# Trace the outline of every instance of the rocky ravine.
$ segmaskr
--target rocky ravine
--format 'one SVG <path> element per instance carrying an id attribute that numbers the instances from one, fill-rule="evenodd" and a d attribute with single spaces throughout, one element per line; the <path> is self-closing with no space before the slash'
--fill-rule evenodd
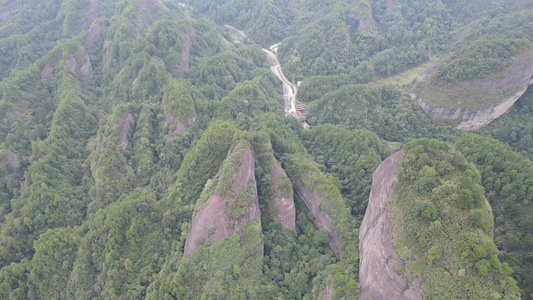
<path id="1" fill-rule="evenodd" d="M 360 230 L 359 239 L 360 255 L 359 278 L 361 285 L 362 295 L 360 299 L 371 299 L 375 300 L 386 299 L 422 299 L 422 290 L 421 286 L 423 279 L 419 278 L 409 285 L 407 278 L 395 271 L 394 262 L 404 266 L 404 261 L 394 255 L 393 237 L 390 227 L 391 223 L 388 215 L 387 206 L 397 180 L 395 173 L 397 167 L 402 157 L 402 151 L 398 151 L 382 162 L 373 175 L 373 180 L 368 205 Z"/>
<path id="2" fill-rule="evenodd" d="M 304 185 L 302 181 L 298 179 L 294 187 L 296 192 L 302 199 L 313 214 L 315 218 L 315 225 L 319 227 L 323 228 L 327 231 L 329 240 L 329 245 L 331 249 L 332 249 L 337 260 L 340 260 L 340 254 L 338 246 L 344 242 L 339 236 L 334 230 L 332 220 L 328 214 L 320 207 L 320 203 L 322 203 L 331 210 L 331 206 L 328 201 L 324 197 L 320 197 L 317 192 L 310 189 Z"/>
<path id="3" fill-rule="evenodd" d="M 290 180 L 287 175 L 284 169 L 280 166 L 278 162 L 273 155 L 271 156 L 272 164 L 271 177 L 273 182 L 272 187 L 273 199 L 275 207 L 279 210 L 278 214 L 278 218 L 282 224 L 286 227 L 295 227 L 295 216 L 296 216 L 294 200 L 293 195 L 293 190 L 290 184 Z M 285 186 L 283 184 L 283 182 L 289 183 Z"/>
<path id="4" fill-rule="evenodd" d="M 247 208 L 247 213 L 235 219 L 234 219 L 226 213 L 226 209 L 230 206 L 231 202 L 235 199 L 236 195 L 231 193 L 224 197 L 213 193 L 210 197 L 208 201 L 194 216 L 191 223 L 191 227 L 186 238 L 184 250 L 184 256 L 188 257 L 191 252 L 204 244 L 198 241 L 206 241 L 210 239 L 214 245 L 226 237 L 236 233 L 242 237 L 243 233 L 242 228 L 248 221 L 260 220 L 260 213 L 257 192 L 257 187 L 255 181 L 255 161 L 251 150 L 248 145 L 244 150 L 240 160 L 240 164 L 232 182 L 237 194 L 247 187 L 249 181 L 253 180 L 253 201 Z M 263 243 L 258 246 L 258 252 L 262 257 L 263 253 Z"/>
<path id="5" fill-rule="evenodd" d="M 484 90 L 497 90 L 501 88 L 517 87 L 518 91 L 513 95 L 495 103 L 478 108 L 454 108 L 434 107 L 430 106 L 427 102 L 415 93 L 410 93 L 411 98 L 417 102 L 427 114 L 439 119 L 454 120 L 459 120 L 460 124 L 455 128 L 465 131 L 470 131 L 480 129 L 507 112 L 512 108 L 514 104 L 525 92 L 529 85 L 533 84 L 533 57 L 525 53 L 519 60 L 519 63 L 515 64 L 504 76 L 485 80 L 480 83 L 474 84 L 466 82 L 457 85 L 456 89 L 469 88 L 479 89 L 481 93 Z M 449 62 L 449 60 L 444 60 L 426 70 L 415 79 L 415 83 L 428 78 L 432 75 L 440 64 Z"/>

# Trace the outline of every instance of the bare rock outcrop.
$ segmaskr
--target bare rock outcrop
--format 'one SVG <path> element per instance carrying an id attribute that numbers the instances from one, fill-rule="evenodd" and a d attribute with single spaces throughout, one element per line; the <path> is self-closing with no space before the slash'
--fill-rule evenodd
<path id="1" fill-rule="evenodd" d="M 181 77 L 184 78 L 189 69 L 189 65 L 191 48 L 192 44 L 191 33 L 192 29 L 190 29 L 186 32 L 185 36 L 185 40 L 184 47 L 182 52 L 182 56 L 180 64 L 178 66 L 178 72 Z"/>
<path id="2" fill-rule="evenodd" d="M 322 205 L 326 205 L 327 209 L 332 210 L 331 206 L 326 198 L 319 196 L 317 192 L 313 190 L 306 187 L 302 181 L 298 179 L 294 187 L 296 192 L 302 199 L 313 214 L 315 218 L 315 225 L 319 227 L 323 228 L 327 231 L 329 240 L 329 245 L 331 249 L 332 249 L 337 260 L 340 260 L 340 253 L 338 247 L 343 241 L 339 236 L 334 230 L 332 220 L 325 210 L 323 210 Z"/>
<path id="3" fill-rule="evenodd" d="M 176 133 L 180 135 L 184 134 L 187 127 L 192 124 L 196 121 L 197 115 L 195 111 L 195 114 L 192 116 L 188 118 L 186 122 L 179 122 L 176 124 L 176 128 L 174 131 L 174 133 Z"/>
<path id="4" fill-rule="evenodd" d="M 100 8 L 100 0 L 91 0 L 88 8 L 91 13 L 90 14 L 78 27 L 74 32 L 75 34 L 79 34 L 81 31 L 86 30 L 93 24 L 96 19 L 97 19 Z"/>
<path id="5" fill-rule="evenodd" d="M 17 13 L 20 6 L 21 2 L 20 0 L 16 0 L 12 1 L 5 1 L 5 3 L 1 4 L 0 5 L 0 20 L 2 21 L 6 21 Z"/>
<path id="6" fill-rule="evenodd" d="M 14 152 L 8 150 L 7 153 L 7 162 L 11 167 L 15 167 L 19 165 L 19 160 L 18 155 Z"/>
<path id="7" fill-rule="evenodd" d="M 65 62 L 67 66 L 72 73 L 74 73 L 76 68 L 76 61 L 75 57 L 71 54 L 70 56 Z"/>
<path id="8" fill-rule="evenodd" d="M 184 134 L 188 126 L 193 124 L 196 120 L 197 119 L 197 115 L 195 107 L 193 105 L 194 114 L 188 118 L 185 122 L 175 122 L 174 118 L 166 111 L 166 107 L 164 104 L 160 104 L 163 109 L 163 114 L 165 118 L 166 121 L 170 124 L 177 127 L 172 131 L 180 135 Z"/>
<path id="9" fill-rule="evenodd" d="M 89 30 L 84 43 L 86 47 L 91 47 L 96 39 L 101 36 L 105 27 L 105 21 L 101 20 L 98 20 L 93 23 Z"/>
<path id="10" fill-rule="evenodd" d="M 260 219 L 260 214 L 255 177 L 255 161 L 250 147 L 246 146 L 242 152 L 238 147 L 229 155 L 227 160 L 240 156 L 238 160 L 239 165 L 232 173 L 232 178 L 219 178 L 219 182 L 217 188 L 202 207 L 194 215 L 186 238 L 184 250 L 184 256 L 188 257 L 190 253 L 199 247 L 205 245 L 215 244 L 219 242 L 223 239 L 235 233 L 242 237 L 243 235 L 243 228 L 246 223 Z M 229 210 L 239 197 L 253 197 L 252 201 L 244 207 L 245 213 L 234 218 Z M 218 191 L 221 182 L 230 180 L 232 188 L 230 192 Z M 262 257 L 263 253 L 263 242 L 258 247 L 258 252 Z M 228 174 L 223 170 L 218 174 L 224 177 Z"/>
<path id="11" fill-rule="evenodd" d="M 55 68 L 56 67 L 52 66 L 46 65 L 41 71 L 41 79 L 45 79 L 49 78 L 52 73 L 54 72 Z"/>
<path id="12" fill-rule="evenodd" d="M 429 105 L 422 97 L 413 92 L 410 93 L 411 98 L 417 102 L 427 114 L 439 119 L 459 121 L 459 125 L 455 128 L 465 131 L 470 131 L 479 129 L 485 126 L 502 115 L 508 113 L 515 103 L 525 92 L 529 85 L 533 84 L 533 55 L 527 53 L 520 56 L 515 64 L 503 76 L 487 79 L 477 83 L 465 82 L 458 84 L 455 88 L 459 90 L 464 89 L 476 89 L 481 93 L 484 91 L 494 91 L 502 89 L 515 88 L 517 89 L 514 94 L 497 102 L 477 108 L 460 108 L 434 107 Z M 415 83 L 428 79 L 434 73 L 438 66 L 444 63 L 448 63 L 450 60 L 446 59 L 433 66 L 430 67 L 424 71 L 415 79 Z M 460 101 L 463 99 L 456 99 Z"/>
<path id="13" fill-rule="evenodd" d="M 410 93 L 411 98 L 417 102 L 422 108 L 424 112 L 436 118 L 448 120 L 462 120 L 455 128 L 465 131 L 473 131 L 487 126 L 488 124 L 502 115 L 508 113 L 512 108 L 517 100 L 524 94 L 528 86 L 524 86 L 516 93 L 512 96 L 495 103 L 479 108 L 458 108 L 452 109 L 440 107 L 431 107 L 420 97 L 413 93 Z"/>
<path id="14" fill-rule="evenodd" d="M 276 159 L 272 155 L 273 163 L 273 168 L 271 172 L 272 184 L 274 200 L 275 207 L 279 209 L 278 218 L 282 224 L 286 227 L 295 227 L 295 215 L 296 217 L 292 186 L 290 184 L 290 180 L 284 170 L 279 164 Z M 282 184 L 287 181 L 288 185 L 286 187 Z"/>
<path id="15" fill-rule="evenodd" d="M 78 69 L 79 73 L 84 77 L 89 76 L 92 72 L 92 67 L 89 55 L 87 51 L 84 47 L 80 46 L 81 56 L 76 56 L 72 54 L 65 60 L 65 64 L 70 71 L 70 72 L 75 73 L 78 65 L 80 66 Z M 47 65 L 41 70 L 41 79 L 48 79 L 53 73 L 61 62 L 57 60 L 51 62 Z"/>
<path id="16" fill-rule="evenodd" d="M 397 179 L 395 174 L 396 168 L 402 157 L 403 151 L 398 151 L 382 162 L 373 175 L 372 187 L 366 212 L 360 228 L 359 240 L 360 254 L 359 279 L 361 284 L 362 295 L 360 299 L 422 299 L 422 278 L 418 278 L 410 284 L 407 278 L 397 272 L 394 268 L 394 264 L 405 265 L 404 261 L 394 255 L 393 235 L 390 228 L 391 222 L 388 215 L 387 206 L 390 200 L 390 196 L 394 189 Z"/>
<path id="17" fill-rule="evenodd" d="M 79 70 L 80 74 L 85 77 L 89 76 L 92 72 L 92 67 L 89 55 L 88 54 L 85 50 L 81 56 L 82 64 Z"/>
<path id="18" fill-rule="evenodd" d="M 152 9 L 157 3 L 157 1 L 151 0 L 141 0 L 137 12 L 137 19 L 141 21 L 142 24 L 146 26 L 147 24 L 147 18 L 150 13 Z"/>
<path id="19" fill-rule="evenodd" d="M 132 114 L 130 113 L 128 113 L 124 118 L 122 122 L 122 136 L 120 144 L 118 145 L 123 152 L 125 151 L 128 144 L 128 134 L 130 127 L 130 121 L 134 119 Z"/>

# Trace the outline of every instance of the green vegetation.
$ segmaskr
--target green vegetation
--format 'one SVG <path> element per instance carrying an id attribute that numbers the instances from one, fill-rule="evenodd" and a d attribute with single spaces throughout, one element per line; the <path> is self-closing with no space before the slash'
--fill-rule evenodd
<path id="1" fill-rule="evenodd" d="M 312 125 L 325 123 L 338 124 L 350 129 L 363 128 L 374 132 L 380 137 L 389 141 L 403 141 L 407 139 L 428 136 L 443 138 L 448 138 L 455 134 L 451 128 L 438 126 L 431 118 L 424 114 L 421 108 L 404 92 L 396 86 L 390 85 L 379 86 L 359 85 L 347 85 L 326 94 L 309 104 L 307 113 L 308 121 Z"/>
<path id="2" fill-rule="evenodd" d="M 530 159 L 533 159 L 533 118 L 530 117 L 533 109 L 533 89 L 529 88 L 521 98 L 516 103 L 512 110 L 507 114 L 492 122 L 489 127 L 480 130 L 480 134 L 489 137 L 500 140 L 508 145 L 515 151 L 522 153 Z"/>
<path id="3" fill-rule="evenodd" d="M 487 40 L 482 38 L 469 45 L 465 46 L 457 53 L 440 65 L 428 80 L 424 80 L 416 85 L 413 91 L 432 107 L 455 108 L 459 107 L 466 108 L 478 108 L 508 98 L 518 92 L 521 82 L 510 82 L 499 77 L 509 76 L 509 72 L 518 73 L 525 69 L 516 70 L 516 66 L 521 66 L 529 63 L 533 56 L 531 49 L 531 42 L 525 38 L 517 39 L 499 39 Z M 483 81 L 494 80 L 494 84 L 484 85 Z"/>
<path id="4" fill-rule="evenodd" d="M 187 204 L 191 204 L 195 202 L 207 180 L 213 177 L 225 158 L 231 145 L 232 138 L 237 129 L 229 122 L 218 122 L 211 125 L 204 133 L 194 149 L 185 155 L 181 168 L 176 174 L 176 182 L 173 189 L 168 198 L 172 201 L 182 201 Z"/>
<path id="5" fill-rule="evenodd" d="M 510 39 L 500 38 L 487 39 L 483 37 L 467 45 L 445 60 L 437 68 L 430 78 L 416 84 L 413 91 L 432 107 L 457 108 L 477 108 L 500 101 L 517 93 L 523 83 L 506 79 L 504 77 L 517 76 L 525 70 L 524 65 L 528 65 L 533 57 L 531 49 L 531 41 L 525 38 Z M 523 75 L 527 77 L 528 73 Z"/>
<path id="6" fill-rule="evenodd" d="M 513 40 L 508 39 L 486 40 L 476 40 L 472 45 L 465 46 L 456 56 L 451 58 L 451 62 L 445 63 L 438 68 L 432 78 L 432 83 L 439 85 L 452 85 L 460 82 L 486 78 L 490 75 L 496 74 L 501 72 L 512 65 L 514 57 L 531 48 L 531 44 L 527 39 Z"/>
<path id="7" fill-rule="evenodd" d="M 0 299 L 216 299 L 221 298 L 354 299 L 360 296 L 358 228 L 366 210 L 373 172 L 384 158 L 414 137 L 453 141 L 471 164 L 444 142 L 421 140 L 407 144 L 399 193 L 405 193 L 405 207 L 398 207 L 396 224 L 411 223 L 397 242 L 416 246 L 397 254 L 411 259 L 393 268 L 410 279 L 423 274 L 431 297 L 513 298 L 518 287 L 524 299 L 531 299 L 533 280 L 531 274 L 532 222 L 530 182 L 532 145 L 531 92 L 518 102 L 514 111 L 480 132 L 504 143 L 475 135 L 461 135 L 449 126 L 430 119 L 408 95 L 412 80 L 428 64 L 456 52 L 454 61 L 438 70 L 441 90 L 459 81 L 495 77 L 529 52 L 533 38 L 533 6 L 520 0 L 463 1 L 313 0 L 221 0 L 145 1 L 35 0 L 14 1 L 0 0 L 0 239 Z M 184 247 L 193 216 L 215 193 L 227 200 L 224 212 L 237 222 L 243 218 L 257 195 L 260 218 L 242 225 L 242 235 L 235 233 L 215 243 L 213 237 L 223 230 L 208 226 L 198 248 L 183 258 Z M 284 116 L 282 82 L 272 73 L 267 55 L 260 49 L 277 43 L 282 70 L 290 81 L 301 81 L 297 99 L 307 103 L 305 115 L 312 129 L 306 131 L 295 118 Z M 299 183 L 320 199 L 318 207 L 333 223 L 326 231 L 295 191 Z M 286 227 L 280 222 L 274 197 L 295 197 L 295 227 Z M 246 148 L 253 152 L 255 178 L 238 190 L 233 184 L 240 175 L 239 163 Z M 512 86 L 484 94 L 462 90 L 479 104 L 514 91 Z M 337 236 L 338 260 L 330 246 L 330 238 Z M 272 171 L 280 166 L 286 173 L 273 180 Z M 229 24 L 246 33 L 246 38 L 222 25 Z M 494 228 L 494 245 L 487 237 Z"/>
<path id="8" fill-rule="evenodd" d="M 328 124 L 316 126 L 312 131 L 305 131 L 302 137 L 304 144 L 314 159 L 324 170 L 338 177 L 341 182 L 341 191 L 344 196 L 353 216 L 363 216 L 368 202 L 368 195 L 370 192 L 371 178 L 374 171 L 384 158 L 389 154 L 386 150 L 381 140 L 372 132 L 365 130 L 356 130 L 350 131 L 338 126 Z"/>
<path id="9" fill-rule="evenodd" d="M 451 145 L 437 140 L 421 139 L 406 143 L 402 160 L 397 170 L 398 181 L 393 194 L 394 202 L 389 204 L 389 214 L 392 224 L 396 254 L 405 261 L 404 275 L 412 282 L 416 276 L 424 276 L 423 287 L 428 298 L 439 299 L 490 299 L 496 296 L 518 299 L 518 288 L 506 272 L 498 257 L 499 252 L 495 244 L 491 241 L 490 232 L 493 225 L 491 208 L 484 196 L 480 173 L 458 152 L 452 149 Z"/>
<path id="10" fill-rule="evenodd" d="M 493 209 L 495 220 L 494 241 L 501 251 L 503 259 L 508 262 L 514 272 L 513 277 L 517 279 L 524 295 L 531 295 L 533 279 L 531 273 L 532 265 L 529 258 L 533 255 L 533 234 L 531 225 L 533 212 L 531 205 L 533 188 L 533 180 L 530 175 L 533 170 L 533 165 L 529 158 L 511 150 L 506 144 L 489 138 L 471 134 L 464 134 L 458 139 L 457 144 L 459 150 L 466 155 L 466 158 L 477 166 L 481 173 L 482 182 L 488 199 Z"/>
<path id="11" fill-rule="evenodd" d="M 166 86 L 162 101 L 163 105 L 165 105 L 165 109 L 173 118 L 174 122 L 179 123 L 177 122 L 187 123 L 187 119 L 194 117 L 196 113 L 195 108 L 195 104 L 201 96 L 193 87 L 182 81 L 173 80 Z"/>

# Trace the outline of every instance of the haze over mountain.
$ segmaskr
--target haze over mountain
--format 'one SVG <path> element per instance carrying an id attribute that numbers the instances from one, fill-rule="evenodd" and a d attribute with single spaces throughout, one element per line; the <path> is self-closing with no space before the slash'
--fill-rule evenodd
<path id="1" fill-rule="evenodd" d="M 533 92 L 528 87 L 533 81 L 533 2 L 526 0 L 434 0 L 307 0 L 181 0 L 0 0 L 0 299 L 408 299 L 533 299 Z"/>

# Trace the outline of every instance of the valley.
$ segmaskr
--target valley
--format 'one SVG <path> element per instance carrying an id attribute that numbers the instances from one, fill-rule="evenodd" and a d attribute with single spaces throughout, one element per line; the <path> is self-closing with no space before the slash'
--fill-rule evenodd
<path id="1" fill-rule="evenodd" d="M 48 0 L 0 1 L 0 299 L 516 299 L 533 300 L 533 93 L 532 88 L 533 3 L 520 0 L 463 1 L 381 0 L 338 0 L 316 1 L 274 0 L 243 1 L 235 0 Z"/>

